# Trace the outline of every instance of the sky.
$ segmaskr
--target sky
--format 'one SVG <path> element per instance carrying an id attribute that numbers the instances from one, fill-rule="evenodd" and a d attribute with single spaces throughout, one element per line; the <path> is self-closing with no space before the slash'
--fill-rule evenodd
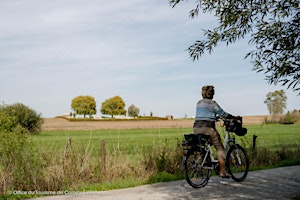
<path id="1" fill-rule="evenodd" d="M 125 101 L 126 109 L 132 104 L 140 109 L 140 115 L 149 115 L 151 111 L 156 116 L 172 115 L 176 118 L 195 116 L 196 103 L 201 97 L 201 88 L 205 85 L 215 85 L 215 91 L 214 100 L 228 113 L 241 116 L 252 115 L 263 115 L 268 114 L 267 107 L 264 103 L 267 93 L 283 89 L 287 96 L 287 110 L 300 109 L 300 96 L 295 92 L 280 86 L 269 85 L 264 74 L 253 71 L 250 59 L 244 59 L 245 55 L 255 47 L 248 45 L 248 40 L 240 40 L 236 43 L 229 46 L 220 43 L 214 50 L 212 54 L 206 53 L 197 61 L 193 62 L 185 50 L 197 40 L 204 39 L 202 30 L 213 28 L 217 23 L 216 18 L 208 14 L 200 14 L 195 20 L 189 17 L 188 12 L 194 8 L 194 1 L 184 1 L 173 9 L 166 0 L 130 0 L 122 1 L 112 0 L 108 1 L 96 0 L 0 0 L 0 100 L 1 104 L 21 103 L 33 109 L 43 117 L 49 118 L 72 112 L 71 105 L 72 98 L 82 95 L 88 95 L 95 98 L 97 106 L 97 115 L 101 115 L 100 110 L 101 105 L 105 100 L 118 95 Z"/>

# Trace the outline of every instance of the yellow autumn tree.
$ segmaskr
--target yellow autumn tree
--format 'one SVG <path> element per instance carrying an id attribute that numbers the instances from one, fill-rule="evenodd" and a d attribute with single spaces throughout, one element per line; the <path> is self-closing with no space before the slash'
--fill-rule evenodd
<path id="1" fill-rule="evenodd" d="M 125 103 L 121 97 L 119 96 L 115 96 L 105 100 L 102 104 L 102 106 L 100 110 L 102 114 L 111 115 L 112 119 L 114 115 L 126 115 L 125 104 Z"/>

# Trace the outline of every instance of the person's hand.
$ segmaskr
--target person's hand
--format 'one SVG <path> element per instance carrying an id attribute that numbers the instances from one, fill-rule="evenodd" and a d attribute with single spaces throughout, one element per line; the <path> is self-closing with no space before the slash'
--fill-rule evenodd
<path id="1" fill-rule="evenodd" d="M 240 116 L 235 116 L 235 120 L 239 123 L 242 123 L 242 117 Z"/>

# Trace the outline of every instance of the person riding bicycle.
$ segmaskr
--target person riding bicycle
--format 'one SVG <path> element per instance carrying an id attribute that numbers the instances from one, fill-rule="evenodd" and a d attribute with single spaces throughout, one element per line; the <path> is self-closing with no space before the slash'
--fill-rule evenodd
<path id="1" fill-rule="evenodd" d="M 231 178 L 225 171 L 225 151 L 220 135 L 215 127 L 215 123 L 217 119 L 217 116 L 228 119 L 234 119 L 234 116 L 224 111 L 216 102 L 212 100 L 214 95 L 214 86 L 209 85 L 202 87 L 202 95 L 203 99 L 197 101 L 195 123 L 194 121 L 193 129 L 195 134 L 199 134 L 208 135 L 211 145 L 214 145 L 216 149 L 220 167 L 220 177 L 225 178 Z"/>

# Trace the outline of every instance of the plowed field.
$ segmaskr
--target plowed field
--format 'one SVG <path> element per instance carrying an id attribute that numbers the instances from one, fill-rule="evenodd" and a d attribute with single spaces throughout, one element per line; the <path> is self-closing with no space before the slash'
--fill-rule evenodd
<path id="1" fill-rule="evenodd" d="M 121 121 L 70 121 L 66 119 L 62 118 L 45 118 L 42 126 L 42 130 L 90 130 L 113 129 L 129 129 L 140 128 L 144 129 L 159 128 L 185 128 L 192 127 L 194 121 L 190 119 L 190 120 L 185 119 L 183 120 L 143 120 Z M 256 124 L 262 124 L 266 116 L 243 116 L 243 122 L 245 125 Z"/>

